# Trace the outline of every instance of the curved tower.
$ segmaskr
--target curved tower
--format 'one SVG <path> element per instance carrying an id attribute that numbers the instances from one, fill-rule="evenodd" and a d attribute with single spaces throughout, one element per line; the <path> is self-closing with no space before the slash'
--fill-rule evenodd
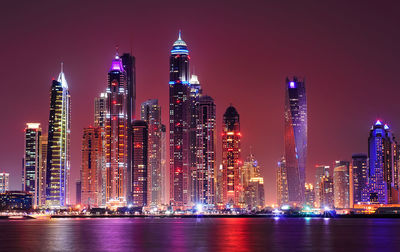
<path id="1" fill-rule="evenodd" d="M 288 199 L 289 203 L 294 204 L 302 204 L 304 201 L 305 173 L 306 166 L 307 146 L 307 106 L 305 89 L 305 85 L 304 81 L 300 81 L 294 76 L 291 81 L 288 77 L 286 80 L 285 111 L 285 134 L 284 138 L 286 169 L 287 173 Z"/>
<path id="2" fill-rule="evenodd" d="M 189 111 L 189 101 L 188 101 L 190 93 L 189 78 L 189 52 L 186 44 L 181 38 L 181 33 L 179 32 L 178 40 L 174 42 L 171 52 L 170 61 L 170 71 L 169 90 L 170 104 L 169 108 L 170 122 L 170 185 L 170 190 L 171 204 L 177 208 L 183 207 L 189 203 L 189 194 L 188 190 L 189 178 L 189 123 L 190 118 Z"/>
<path id="3" fill-rule="evenodd" d="M 240 155 L 241 150 L 240 147 L 240 142 L 241 138 L 240 127 L 239 115 L 237 111 L 233 106 L 229 106 L 223 116 L 222 148 L 223 177 L 223 204 L 231 206 L 236 206 L 239 204 L 240 190 L 240 175 L 239 177 Z"/>

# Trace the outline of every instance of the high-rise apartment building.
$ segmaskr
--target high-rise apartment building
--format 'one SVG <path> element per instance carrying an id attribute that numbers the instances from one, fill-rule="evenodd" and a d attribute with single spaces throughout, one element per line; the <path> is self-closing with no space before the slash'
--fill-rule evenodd
<path id="1" fill-rule="evenodd" d="M 286 168 L 287 173 L 288 191 L 289 203 L 294 204 L 302 204 L 304 201 L 304 191 L 307 149 L 307 105 L 305 87 L 305 81 L 299 81 L 295 76 L 291 81 L 288 77 L 286 80 L 286 85 L 285 89 L 286 93 L 285 98 L 285 133 L 284 137 Z"/>
<path id="2" fill-rule="evenodd" d="M 240 143 L 241 139 L 240 124 L 239 115 L 237 111 L 233 106 L 229 106 L 223 115 L 222 146 L 223 179 L 223 203 L 229 207 L 238 206 L 241 191 L 240 178 L 240 173 L 241 159 L 240 161 L 241 154 Z"/>
<path id="3" fill-rule="evenodd" d="M 40 166 L 40 139 L 42 131 L 40 127 L 40 123 L 27 123 L 25 129 L 24 162 L 23 191 L 30 193 L 33 197 L 33 206 L 37 206 L 41 204 L 39 195 L 40 191 L 40 178 L 39 174 Z"/>
<path id="4" fill-rule="evenodd" d="M 196 143 L 197 152 L 196 155 L 197 160 L 193 163 L 196 167 L 193 172 L 195 175 L 192 179 L 196 187 L 194 191 L 195 195 L 194 199 L 196 204 L 204 204 L 210 206 L 210 207 L 216 204 L 215 180 L 215 159 L 216 137 L 215 133 L 216 129 L 216 106 L 213 99 L 209 96 L 201 96 L 198 100 L 197 108 L 198 112 L 197 124 Z"/>
<path id="5" fill-rule="evenodd" d="M 65 207 L 70 204 L 70 192 L 69 188 L 70 168 L 70 95 L 67 82 L 62 68 L 57 80 L 53 80 L 52 83 L 50 95 L 50 107 L 48 133 L 46 180 L 46 205 L 50 207 Z"/>
<path id="6" fill-rule="evenodd" d="M 280 207 L 289 203 L 288 194 L 287 175 L 286 166 L 286 162 L 284 156 L 283 158 L 282 156 L 281 161 L 278 162 L 277 173 L 277 203 Z"/>
<path id="7" fill-rule="evenodd" d="M 315 168 L 315 190 L 314 188 L 315 194 L 315 207 L 320 208 L 320 200 L 321 196 L 320 195 L 320 186 L 321 180 L 324 176 L 326 177 L 330 176 L 329 175 L 330 166 L 324 165 L 316 165 Z"/>
<path id="8" fill-rule="evenodd" d="M 387 204 L 398 203 L 398 182 L 396 178 L 398 178 L 398 170 L 397 165 L 399 157 L 398 158 L 397 144 L 388 125 L 378 120 L 372 127 L 370 131 L 370 135 L 368 139 L 368 155 L 369 159 L 368 174 L 368 182 L 367 187 L 363 190 L 362 201 L 374 203 Z"/>
<path id="9" fill-rule="evenodd" d="M 81 204 L 88 207 L 97 207 L 102 205 L 102 200 L 101 194 L 102 190 L 102 166 L 101 157 L 103 153 L 102 144 L 102 134 L 103 128 L 97 127 L 91 127 L 87 128 L 84 128 L 83 132 L 82 143 L 82 151 L 81 174 Z"/>
<path id="10" fill-rule="evenodd" d="M 323 176 L 319 184 L 319 191 L 320 189 L 319 196 L 320 208 L 327 209 L 332 209 L 334 206 L 334 191 L 333 193 L 334 188 L 333 184 L 333 180 L 331 176 Z"/>
<path id="11" fill-rule="evenodd" d="M 170 201 L 170 167 L 168 163 L 167 154 L 167 137 L 166 126 L 162 124 L 161 127 L 161 148 L 160 146 L 161 152 L 161 203 L 164 205 L 169 205 Z"/>
<path id="12" fill-rule="evenodd" d="M 189 95 L 190 97 L 189 70 L 189 52 L 186 44 L 181 38 L 180 32 L 178 40 L 174 42 L 173 47 L 171 51 L 169 68 L 170 72 L 169 89 L 169 121 L 170 139 L 169 143 L 170 151 L 170 198 L 172 205 L 176 208 L 183 208 L 189 206 L 190 195 L 189 190 L 189 153 L 190 149 L 189 144 L 190 110 Z"/>
<path id="13" fill-rule="evenodd" d="M 161 145 L 162 141 L 161 107 L 158 104 L 158 100 L 155 99 L 151 100 L 147 100 L 141 104 L 141 120 L 145 121 L 148 125 L 148 174 L 149 174 L 147 183 L 148 185 L 149 194 L 148 203 L 151 205 L 157 206 L 161 204 L 162 184 L 161 158 L 162 148 L 166 147 Z"/>
<path id="14" fill-rule="evenodd" d="M 368 158 L 366 154 L 354 154 L 352 157 L 352 176 L 353 198 L 353 204 L 357 204 L 362 202 L 362 191 L 366 188 L 368 179 Z"/>
<path id="15" fill-rule="evenodd" d="M 152 174 L 148 174 L 148 136 L 149 138 L 148 130 L 148 126 L 146 121 L 136 120 L 133 123 L 133 139 L 132 146 L 133 154 L 132 152 L 133 164 L 132 184 L 133 194 L 133 206 L 139 207 L 148 206 L 148 200 L 151 198 L 152 194 L 151 190 L 148 190 L 149 185 L 148 181 Z"/>
<path id="16" fill-rule="evenodd" d="M 345 161 L 336 161 L 333 173 L 334 197 L 334 204 L 335 208 L 349 208 L 350 206 L 350 185 L 349 178 L 350 177 L 349 170 L 350 172 L 349 166 L 349 162 Z"/>
<path id="17" fill-rule="evenodd" d="M 8 191 L 9 191 L 9 173 L 5 173 L 4 172 L 0 173 L 0 193 L 4 193 Z"/>
<path id="18" fill-rule="evenodd" d="M 129 143 L 128 138 L 128 110 L 127 106 L 128 92 L 127 73 L 124 69 L 122 59 L 116 54 L 115 58 L 108 73 L 107 102 L 107 108 L 105 124 L 105 148 L 106 180 L 106 204 L 111 207 L 123 206 L 127 204 L 127 197 L 132 186 L 128 184 L 131 176 L 128 171 L 128 148 Z"/>
<path id="19" fill-rule="evenodd" d="M 46 177 L 47 159 L 48 139 L 47 135 L 46 134 L 42 134 L 39 139 L 40 146 L 39 147 L 39 171 L 38 175 L 39 179 L 39 186 L 38 190 L 39 194 L 39 206 L 45 206 L 46 202 Z"/>

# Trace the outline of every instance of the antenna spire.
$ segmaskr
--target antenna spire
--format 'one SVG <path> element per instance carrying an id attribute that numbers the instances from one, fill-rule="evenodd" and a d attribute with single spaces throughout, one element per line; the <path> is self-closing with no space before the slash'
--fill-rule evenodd
<path id="1" fill-rule="evenodd" d="M 181 29 L 179 29 L 179 31 L 178 40 L 182 40 L 181 37 Z"/>
<path id="2" fill-rule="evenodd" d="M 61 62 L 61 73 L 63 73 L 63 62 Z"/>

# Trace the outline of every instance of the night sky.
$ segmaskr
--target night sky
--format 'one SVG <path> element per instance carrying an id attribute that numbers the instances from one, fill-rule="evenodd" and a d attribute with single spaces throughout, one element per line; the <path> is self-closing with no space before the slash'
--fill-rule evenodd
<path id="1" fill-rule="evenodd" d="M 93 98 L 106 89 L 108 72 L 117 44 L 121 53 L 132 51 L 136 58 L 137 78 L 137 105 L 150 98 L 157 98 L 162 106 L 163 124 L 168 124 L 168 104 L 169 52 L 180 28 L 190 51 L 192 72 L 198 75 L 205 94 L 212 96 L 217 104 L 217 132 L 221 131 L 222 114 L 231 102 L 237 109 L 241 120 L 243 160 L 249 153 L 250 146 L 259 161 L 265 181 L 267 204 L 276 200 L 276 164 L 283 153 L 284 93 L 285 77 L 294 75 L 305 78 L 308 103 L 309 142 L 307 168 L 307 181 L 314 182 L 314 164 L 332 164 L 336 159 L 350 160 L 352 153 L 366 152 L 369 129 L 377 118 L 388 122 L 396 136 L 400 136 L 400 87 L 399 83 L 400 57 L 400 28 L 399 3 L 384 1 L 170 1 L 159 0 L 139 1 L 60 1 L 5 1 L 0 7 L 0 63 L 1 79 L 0 105 L 2 114 L 0 136 L 0 172 L 11 172 L 11 189 L 21 189 L 21 166 L 24 148 L 24 128 L 26 122 L 41 122 L 47 132 L 49 109 L 49 94 L 52 77 L 57 77 L 60 70 L 60 62 L 64 62 L 64 70 L 70 88 L 72 109 L 71 158 L 71 187 L 74 200 L 75 182 L 79 177 L 82 129 L 93 124 Z M 217 160 L 219 165 L 221 153 L 220 139 L 218 139 Z"/>

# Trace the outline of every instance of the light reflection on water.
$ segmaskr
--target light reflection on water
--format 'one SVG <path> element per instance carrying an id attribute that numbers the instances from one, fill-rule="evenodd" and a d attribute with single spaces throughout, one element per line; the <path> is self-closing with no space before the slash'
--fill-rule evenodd
<path id="1" fill-rule="evenodd" d="M 191 250 L 200 251 L 246 251 L 250 250 L 317 251 L 369 251 L 373 250 L 386 251 L 400 251 L 400 219 L 338 219 L 316 218 L 294 218 L 277 217 L 273 218 L 192 218 L 188 219 L 172 218 L 146 218 L 70 219 L 34 220 L 14 221 L 0 220 L 0 251 L 23 251 L 28 250 L 39 251 L 126 251 L 130 250 L 185 251 Z"/>

